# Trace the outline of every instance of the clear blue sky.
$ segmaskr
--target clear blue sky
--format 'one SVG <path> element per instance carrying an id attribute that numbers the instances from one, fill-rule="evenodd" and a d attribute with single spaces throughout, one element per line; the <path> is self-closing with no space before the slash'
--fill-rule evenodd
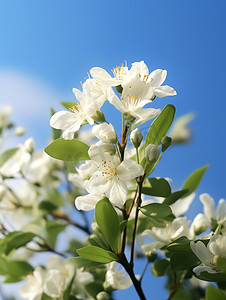
<path id="1" fill-rule="evenodd" d="M 126 60 L 129 66 L 134 61 L 144 60 L 151 70 L 160 68 L 168 70 L 167 83 L 178 91 L 178 96 L 156 100 L 155 107 L 161 107 L 170 102 L 176 106 L 178 116 L 188 112 L 196 112 L 196 118 L 191 124 L 194 134 L 194 141 L 188 146 L 178 146 L 168 152 L 156 171 L 156 176 L 171 177 L 176 187 L 180 187 L 186 177 L 195 169 L 208 163 L 210 167 L 197 193 L 208 192 L 218 201 L 220 197 L 226 197 L 226 186 L 225 182 L 226 162 L 225 112 L 226 108 L 225 90 L 226 50 L 226 0 L 192 0 L 188 1 L 174 0 L 163 0 L 87 1 L 65 0 L 13 1 L 0 1 L 0 104 L 11 103 L 18 107 L 15 114 L 22 124 L 29 125 L 28 133 L 34 136 L 39 147 L 44 147 L 47 143 L 47 138 L 50 131 L 48 127 L 48 106 L 59 108 L 58 102 L 64 100 L 73 100 L 72 87 L 78 87 L 92 66 L 101 66 L 109 71 Z M 130 295 L 131 300 L 137 297 L 131 288 L 128 292 L 117 293 L 119 300 Z M 160 289 L 154 284 L 152 288 L 157 294 L 150 299 L 160 300 L 166 297 L 158 293 Z M 30 88 L 21 94 L 22 84 L 31 83 L 28 79 L 33 80 Z M 197 197 L 192 209 L 202 208 Z M 148 290 L 150 276 L 145 277 L 145 285 Z M 45 89 L 44 96 L 39 96 L 43 85 Z M 27 124 L 24 120 L 23 110 L 26 110 Z M 23 79 L 19 85 L 17 78 L 21 75 Z M 6 76 L 9 92 L 5 87 Z"/>

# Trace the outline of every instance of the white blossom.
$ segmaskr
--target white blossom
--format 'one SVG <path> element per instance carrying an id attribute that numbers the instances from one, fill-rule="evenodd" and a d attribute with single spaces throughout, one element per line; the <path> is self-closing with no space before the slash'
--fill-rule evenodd
<path id="1" fill-rule="evenodd" d="M 131 279 L 127 276 L 125 276 L 124 270 L 118 271 L 117 264 L 116 262 L 112 262 L 108 264 L 107 265 L 107 271 L 105 277 L 104 287 L 106 288 L 110 287 L 113 289 L 127 289 L 130 285 L 131 287 L 132 283 Z"/>
<path id="2" fill-rule="evenodd" d="M 95 125 L 92 129 L 93 134 L 99 139 L 100 139 L 101 142 L 106 143 L 114 143 L 118 140 L 117 139 L 116 133 L 112 124 L 108 124 L 104 123 L 103 124 Z"/>

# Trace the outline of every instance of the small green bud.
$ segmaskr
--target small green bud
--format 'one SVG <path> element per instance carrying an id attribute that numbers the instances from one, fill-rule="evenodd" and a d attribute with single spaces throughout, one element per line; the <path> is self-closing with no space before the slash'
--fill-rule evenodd
<path id="1" fill-rule="evenodd" d="M 92 119 L 97 122 L 101 122 L 99 123 L 105 122 L 105 118 L 104 113 L 99 110 L 98 109 L 93 117 L 92 115 Z"/>
<path id="2" fill-rule="evenodd" d="M 111 299 L 109 294 L 104 291 L 101 291 L 103 292 L 99 292 L 96 296 L 96 299 L 99 300 L 110 300 Z"/>
<path id="3" fill-rule="evenodd" d="M 134 147 L 137 148 L 139 147 L 143 138 L 141 131 L 137 128 L 135 129 L 131 132 L 130 139 Z"/>
<path id="4" fill-rule="evenodd" d="M 157 256 L 156 252 L 150 251 L 148 252 L 146 252 L 145 255 L 149 263 L 150 262 L 154 262 L 157 257 Z"/>
<path id="5" fill-rule="evenodd" d="M 131 115 L 127 113 L 124 113 L 124 117 L 126 121 L 127 125 L 132 125 L 136 119 L 136 118 Z"/>
<path id="6" fill-rule="evenodd" d="M 162 152 L 163 152 L 170 146 L 172 142 L 172 138 L 168 136 L 164 136 L 161 140 L 162 148 Z"/>
<path id="7" fill-rule="evenodd" d="M 116 89 L 119 94 L 122 94 L 123 89 L 121 85 L 117 85 L 119 86 L 116 86 Z"/>
<path id="8" fill-rule="evenodd" d="M 156 162 L 159 156 L 160 152 L 159 148 L 155 145 L 153 144 L 149 144 L 145 149 L 145 157 L 148 162 L 152 163 Z"/>

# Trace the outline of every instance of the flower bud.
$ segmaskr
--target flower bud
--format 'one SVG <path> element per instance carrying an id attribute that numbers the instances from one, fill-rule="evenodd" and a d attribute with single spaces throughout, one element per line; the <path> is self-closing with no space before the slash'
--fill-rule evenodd
<path id="1" fill-rule="evenodd" d="M 155 251 L 148 251 L 150 252 L 146 252 L 145 255 L 149 263 L 150 262 L 154 262 L 157 257 L 157 255 Z"/>
<path id="2" fill-rule="evenodd" d="M 172 138 L 168 136 L 164 136 L 161 140 L 162 148 L 162 152 L 163 152 L 170 146 L 172 142 Z"/>
<path id="3" fill-rule="evenodd" d="M 197 235 L 198 235 L 205 231 L 209 226 L 210 226 L 209 221 L 203 214 L 198 214 L 195 218 L 193 222 L 192 223 L 191 228 L 196 236 Z"/>
<path id="4" fill-rule="evenodd" d="M 100 292 L 96 295 L 96 299 L 99 300 L 107 300 L 111 299 L 108 293 L 107 293 L 103 291 L 101 292 Z"/>
<path id="5" fill-rule="evenodd" d="M 117 140 L 117 138 L 113 125 L 111 124 L 102 123 L 104 124 L 96 125 L 94 126 L 92 130 L 93 134 L 103 142 L 106 143 L 115 143 Z"/>
<path id="6" fill-rule="evenodd" d="M 130 139 L 134 147 L 137 148 L 139 147 L 143 138 L 141 131 L 137 128 L 135 129 L 131 132 Z"/>
<path id="7" fill-rule="evenodd" d="M 24 135 L 25 133 L 25 129 L 22 127 L 16 127 L 15 131 L 15 135 L 20 136 Z"/>
<path id="8" fill-rule="evenodd" d="M 26 151 L 32 153 L 34 149 L 35 145 L 34 140 L 33 138 L 28 138 L 25 142 L 24 144 Z"/>
<path id="9" fill-rule="evenodd" d="M 97 122 L 102 122 L 100 123 L 105 122 L 105 118 L 104 113 L 99 110 L 98 109 L 92 117 L 93 120 Z"/>
<path id="10" fill-rule="evenodd" d="M 146 160 L 153 163 L 156 162 L 159 156 L 160 152 L 159 148 L 157 146 L 153 144 L 149 144 L 145 149 L 145 156 Z"/>

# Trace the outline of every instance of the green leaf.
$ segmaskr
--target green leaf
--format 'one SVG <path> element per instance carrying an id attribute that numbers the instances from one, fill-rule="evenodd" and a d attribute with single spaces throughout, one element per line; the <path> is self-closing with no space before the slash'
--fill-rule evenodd
<path id="1" fill-rule="evenodd" d="M 194 275 L 198 278 L 205 281 L 212 282 L 217 282 L 224 283 L 226 282 L 226 278 L 225 273 L 209 273 L 206 271 L 202 272 L 199 275 L 195 274 Z"/>
<path id="2" fill-rule="evenodd" d="M 192 193 L 192 192 L 196 190 L 200 183 L 205 173 L 209 166 L 210 165 L 206 165 L 196 170 L 187 178 L 182 187 L 183 190 L 186 190 L 187 188 L 188 192 L 182 197 L 185 197 Z"/>
<path id="3" fill-rule="evenodd" d="M 100 229 L 114 252 L 119 253 L 120 251 L 121 238 L 121 234 L 119 220 L 118 216 L 115 210 L 110 202 L 106 197 L 105 199 L 101 200 L 96 204 L 95 211 L 95 215 L 96 221 Z"/>
<path id="4" fill-rule="evenodd" d="M 148 131 L 146 139 L 145 146 L 146 147 L 150 144 L 154 144 L 158 146 L 162 138 L 165 136 L 173 121 L 175 113 L 175 108 L 173 105 L 169 104 L 164 107 L 164 108 L 157 118 L 154 121 L 151 125 Z"/>
<path id="5" fill-rule="evenodd" d="M 189 252 L 193 253 L 190 247 L 190 244 L 191 240 L 190 240 L 185 236 L 183 236 L 179 238 L 172 242 L 167 246 L 167 250 L 173 252 L 184 252 L 188 253 Z M 199 240 L 195 240 L 195 242 L 200 241 L 207 245 L 209 241 L 209 239 L 203 240 L 197 239 Z"/>
<path id="6" fill-rule="evenodd" d="M 163 202 L 163 204 L 171 205 L 176 202 L 176 201 L 180 199 L 186 194 L 187 194 L 188 190 L 179 190 L 181 191 L 177 191 L 168 196 Z"/>
<path id="7" fill-rule="evenodd" d="M 44 200 L 40 202 L 38 206 L 39 208 L 39 209 L 43 210 L 47 212 L 51 212 L 59 208 L 58 207 L 58 206 L 53 203 L 49 201 Z"/>
<path id="8" fill-rule="evenodd" d="M 11 233 L 10 233 L 6 236 L 2 242 L 4 243 L 4 252 L 7 256 L 11 250 L 20 248 L 21 247 L 25 245 L 32 240 L 35 235 L 36 234 L 29 232 L 15 231 Z"/>
<path id="9" fill-rule="evenodd" d="M 8 160 L 17 152 L 19 148 L 11 148 L 13 149 L 9 149 L 0 154 L 0 167 Z"/>
<path id="10" fill-rule="evenodd" d="M 125 228 L 128 222 L 128 220 L 123 220 L 120 224 L 120 231 L 122 232 Z"/>
<path id="11" fill-rule="evenodd" d="M 53 248 L 55 247 L 55 244 L 59 233 L 63 231 L 66 227 L 68 225 L 64 223 L 64 222 L 52 220 L 47 220 L 46 223 L 47 239 L 45 240 L 49 243 L 47 244 Z"/>
<path id="12" fill-rule="evenodd" d="M 216 288 L 212 285 L 208 285 L 206 291 L 206 295 L 205 300 L 214 300 L 212 299 L 221 300 L 226 300 L 226 295 L 220 290 Z"/>
<path id="13" fill-rule="evenodd" d="M 218 268 L 219 269 L 223 272 L 226 273 L 226 257 L 216 256 L 214 256 L 214 262 Z"/>
<path id="14" fill-rule="evenodd" d="M 187 252 L 186 255 L 186 260 L 185 257 L 185 253 L 183 252 L 176 252 L 172 253 L 170 262 L 171 262 L 172 269 L 173 269 L 176 271 L 190 270 L 200 264 L 200 262 L 199 260 L 193 252 Z"/>
<path id="15" fill-rule="evenodd" d="M 163 178 L 157 177 L 149 178 L 145 180 L 144 185 L 141 192 L 147 195 L 161 197 L 168 197 L 171 193 L 171 188 L 168 182 L 168 181 Z"/>
<path id="16" fill-rule="evenodd" d="M 81 268 L 90 269 L 95 268 L 93 269 L 99 268 L 104 266 L 104 263 L 97 262 L 82 258 L 83 257 L 76 257 L 74 258 L 70 258 L 70 260 L 74 260 L 73 261 L 77 267 L 77 268 Z"/>
<path id="17" fill-rule="evenodd" d="M 75 161 L 88 160 L 90 159 L 88 154 L 89 146 L 84 143 L 80 141 L 75 139 L 69 140 L 65 140 L 62 138 L 54 141 L 45 148 L 45 152 L 52 157 L 60 160 L 69 161 Z"/>
<path id="18" fill-rule="evenodd" d="M 92 246 L 86 246 L 88 247 L 81 248 L 76 251 L 80 257 L 93 261 L 103 263 L 108 263 L 112 261 L 117 261 L 118 259 L 118 258 L 115 254 L 111 252 L 98 247 Z"/>
<path id="19" fill-rule="evenodd" d="M 8 282 L 15 282 L 20 281 L 25 278 L 24 277 L 34 271 L 33 267 L 30 264 L 25 261 L 16 260 L 12 260 L 7 262 L 8 266 L 8 269 L 7 276 L 4 282 L 10 283 Z"/>
<path id="20" fill-rule="evenodd" d="M 72 102 L 68 101 L 69 102 L 60 102 L 60 104 L 64 106 L 64 107 L 68 109 L 72 107 L 76 104 L 76 102 Z"/>
<path id="21" fill-rule="evenodd" d="M 141 207 L 140 210 L 143 214 L 149 217 L 155 218 L 159 218 L 163 219 L 168 216 L 171 215 L 172 215 L 172 211 L 170 207 L 169 206 L 165 204 L 156 203 L 152 203 Z"/>
<path id="22" fill-rule="evenodd" d="M 166 272 L 169 265 L 169 261 L 165 259 L 160 259 L 156 260 L 152 265 L 152 268 L 151 268 L 153 275 L 157 277 L 163 276 L 167 273 Z"/>

